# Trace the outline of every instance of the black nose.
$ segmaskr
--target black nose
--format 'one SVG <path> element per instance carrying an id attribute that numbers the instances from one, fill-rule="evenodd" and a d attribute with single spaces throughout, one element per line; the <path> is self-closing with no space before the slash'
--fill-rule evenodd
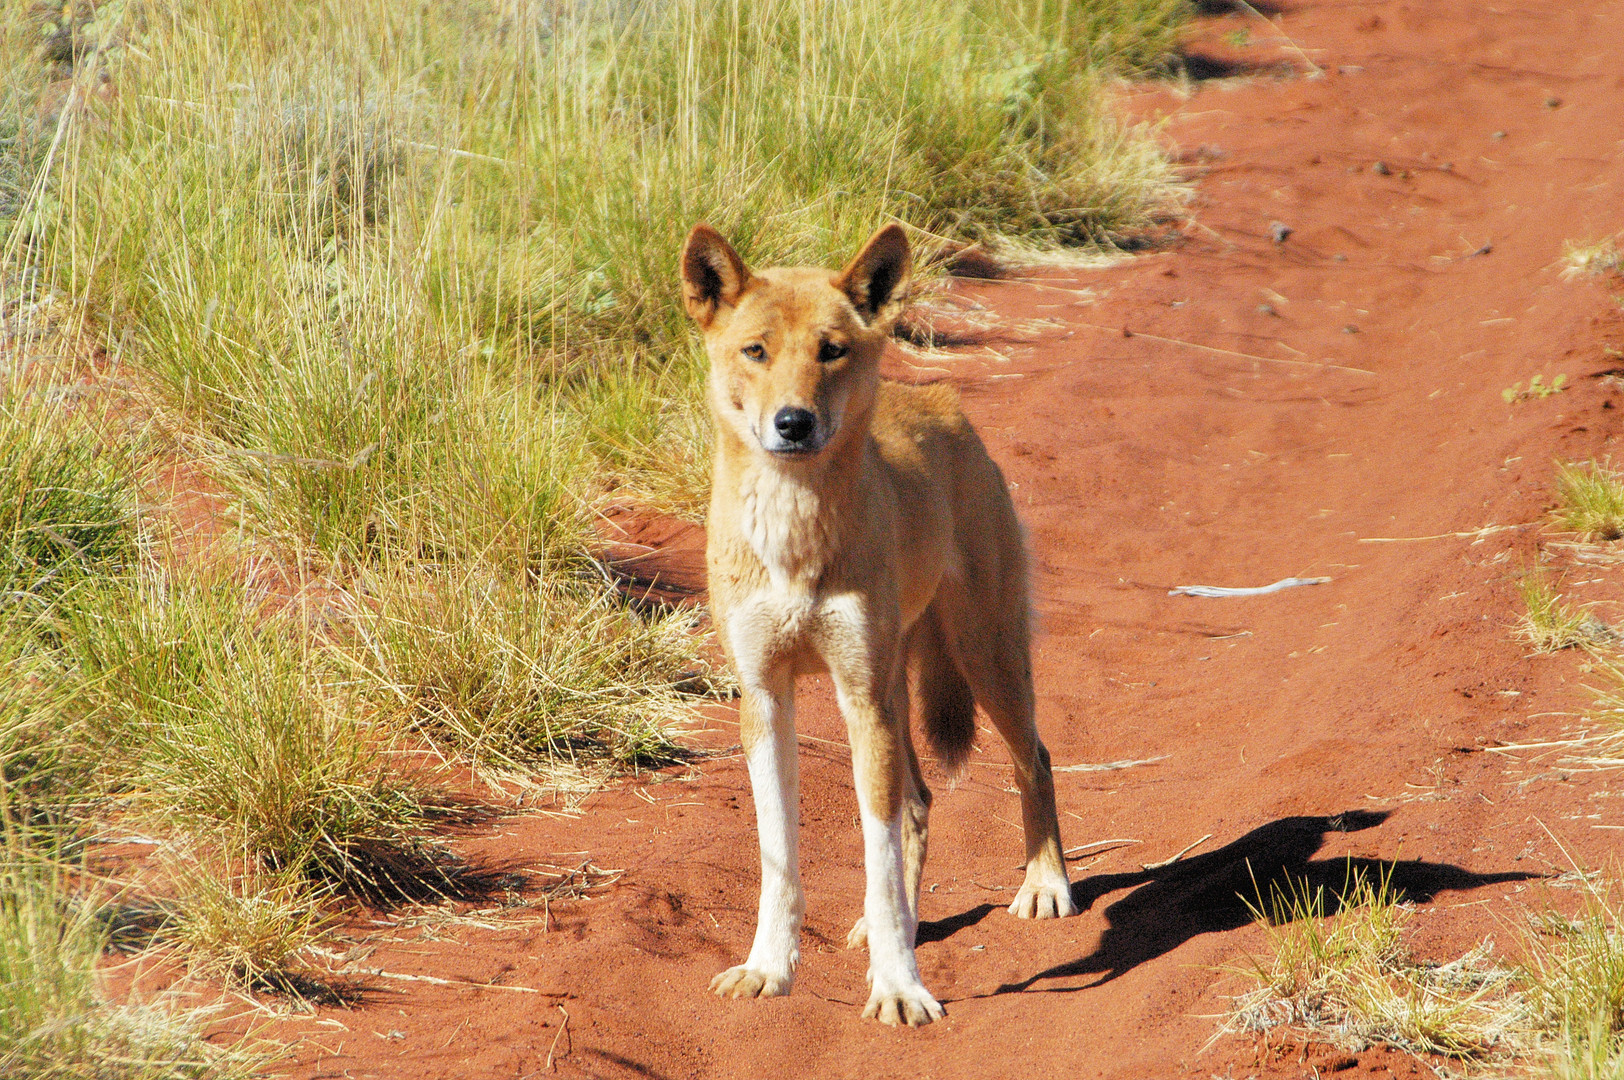
<path id="1" fill-rule="evenodd" d="M 775 414 L 773 422 L 775 430 L 787 443 L 798 444 L 805 442 L 814 432 L 816 425 L 816 416 L 807 409 L 795 407 L 783 407 Z"/>

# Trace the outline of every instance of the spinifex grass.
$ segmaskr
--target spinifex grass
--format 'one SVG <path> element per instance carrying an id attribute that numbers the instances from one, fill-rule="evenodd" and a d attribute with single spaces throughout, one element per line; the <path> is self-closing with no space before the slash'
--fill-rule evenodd
<path id="1" fill-rule="evenodd" d="M 59 397 L 54 401 L 48 387 L 19 386 L 0 377 L 0 542 L 0 605 L 22 606 L 38 612 L 71 583 L 91 576 L 123 573 L 135 559 L 136 543 L 133 519 L 136 492 L 132 455 L 127 449 L 104 441 L 99 428 L 104 414 L 92 398 L 74 407 Z"/>
<path id="2" fill-rule="evenodd" d="M 35 824 L 77 814 L 90 796 L 97 759 L 82 752 L 83 734 L 72 689 L 64 678 L 57 648 L 63 616 L 100 579 L 130 573 L 137 558 L 133 454 L 104 440 L 107 417 L 94 396 L 76 401 L 44 382 L 0 378 L 0 634 L 0 819 Z"/>
<path id="3" fill-rule="evenodd" d="M 138 551 L 131 488 L 27 479 L 32 491 L 76 501 L 0 522 L 25 648 L 0 672 L 1 702 L 57 701 L 49 717 L 28 703 L 5 715 L 8 768 L 47 778 L 69 757 L 92 765 L 74 780 L 85 795 L 115 796 L 128 818 L 198 850 L 240 852 L 259 875 L 181 898 L 176 935 L 241 979 L 287 966 L 305 897 L 261 887 L 283 874 L 350 881 L 383 850 L 411 850 L 422 812 L 389 751 L 402 739 L 422 740 L 501 768 L 569 758 L 626 765 L 670 758 L 668 727 L 685 713 L 679 686 L 709 679 L 687 615 L 639 615 L 589 578 L 593 504 L 608 489 L 695 515 L 704 503 L 708 450 L 699 392 L 703 367 L 678 304 L 673 261 L 686 228 L 703 217 L 724 230 L 752 262 L 840 262 L 883 220 L 902 218 L 923 242 L 1102 243 L 1143 227 L 1173 191 L 1167 164 L 1148 137 L 1110 121 L 1101 108 L 1101 75 L 1153 64 L 1169 49 L 1184 0 L 1043 0 L 655 2 L 289 4 L 250 0 L 188 5 L 131 2 L 47 7 L 0 25 L 0 304 L 52 290 L 85 318 L 179 452 L 222 484 L 257 555 L 297 552 L 337 587 L 355 589 L 359 615 L 315 634 L 224 569 L 217 580 Z M 108 439 L 74 443 L 72 470 L 93 478 L 120 464 Z M 47 755 L 52 731 L 72 740 L 76 755 Z M 52 434 L 29 421 L 27 438 L 46 446 Z"/>
<path id="4" fill-rule="evenodd" d="M 1559 504 L 1555 517 L 1560 527 L 1576 533 L 1581 541 L 1612 541 L 1624 537 L 1624 480 L 1607 464 L 1592 461 L 1584 464 L 1572 463 L 1559 466 L 1557 481 Z"/>
<path id="5" fill-rule="evenodd" d="M 1550 582 L 1547 572 L 1537 568 L 1525 573 L 1518 583 L 1518 589 L 1526 610 L 1518 621 L 1517 634 L 1538 652 L 1552 652 L 1574 647 L 1595 647 L 1616 639 L 1616 632 L 1590 611 L 1582 607 L 1576 608 L 1566 603 Z"/>
<path id="6" fill-rule="evenodd" d="M 96 763 L 82 753 L 83 742 L 71 693 L 57 677 L 58 668 L 48 648 L 42 644 L 40 618 L 16 604 L 0 604 L 0 824 L 32 829 L 41 825 L 53 826 L 84 803 Z"/>
<path id="7" fill-rule="evenodd" d="M 159 933 L 160 940 L 180 947 L 193 973 L 245 989 L 278 991 L 295 997 L 323 999 L 334 996 L 309 962 L 308 949 L 320 940 L 332 916 L 320 905 L 328 890 L 312 884 L 298 869 L 268 869 L 252 856 L 228 860 L 171 859 L 167 873 L 179 896 L 165 904 L 167 920 Z"/>
<path id="8" fill-rule="evenodd" d="M 63 869 L 30 847 L 9 827 L 0 838 L 0 1026 L 0 1075 L 25 1080 L 89 1077 L 108 1080 L 181 1080 L 185 1078 L 248 1076 L 254 1062 L 212 1047 L 200 1038 L 198 1018 L 157 1005 L 115 1007 L 102 999 L 96 967 L 108 937 L 94 903 L 72 895 Z"/>
<path id="9" fill-rule="evenodd" d="M 1412 960 L 1405 945 L 1405 928 L 1415 914 L 1384 880 L 1353 874 L 1342 892 L 1331 895 L 1306 885 L 1271 886 L 1270 899 L 1254 908 L 1269 937 L 1269 952 L 1242 971 L 1255 987 L 1236 998 L 1225 1031 L 1266 1031 L 1281 1028 L 1356 1050 L 1378 1042 L 1408 1050 L 1475 1059 L 1501 1067 L 1515 1062 L 1559 1080 L 1617 1080 L 1624 1075 L 1624 933 L 1618 915 L 1616 876 L 1581 875 L 1587 891 L 1585 907 L 1575 919 L 1547 910 L 1532 917 L 1522 941 L 1520 965 L 1496 963 L 1491 938 L 1448 964 Z"/>
<path id="10" fill-rule="evenodd" d="M 1282 1026 L 1356 1050 L 1380 1041 L 1408 1050 L 1462 1057 L 1482 1056 L 1500 1045 L 1517 1024 L 1522 1009 L 1516 994 L 1507 994 L 1515 974 L 1492 964 L 1486 947 L 1443 966 L 1418 963 L 1409 956 L 1403 932 L 1413 913 L 1385 876 L 1376 878 L 1352 868 L 1342 891 L 1333 894 L 1305 883 L 1270 884 L 1270 895 L 1253 909 L 1269 936 L 1269 952 L 1245 972 L 1257 986 L 1236 999 L 1228 1024 L 1230 1030 L 1265 1031 Z"/>
<path id="11" fill-rule="evenodd" d="M 1552 1073 L 1563 1080 L 1618 1080 L 1624 1076 L 1624 923 L 1619 918 L 1616 879 L 1610 896 L 1606 885 L 1591 885 L 1587 891 L 1587 907 L 1575 920 L 1551 916 L 1537 923 L 1538 933 L 1531 939 L 1527 967 L 1530 1000 L 1553 1064 Z"/>
<path id="12" fill-rule="evenodd" d="M 81 599 L 62 631 L 64 647 L 109 787 L 164 829 L 178 829 L 227 849 L 243 849 L 272 867 L 292 867 L 343 879 L 353 874 L 356 854 L 373 846 L 409 842 L 419 811 L 407 784 L 384 769 L 388 735 L 358 720 L 346 695 L 336 690 L 307 637 L 283 617 L 260 610 L 262 602 L 233 581 L 183 580 L 152 575 L 106 585 L 96 599 Z"/>
<path id="13" fill-rule="evenodd" d="M 414 728 L 445 749 L 469 756 L 479 764 L 507 769 L 547 762 L 584 766 L 656 764 L 670 761 L 677 749 L 669 732 L 687 718 L 692 689 L 723 680 L 701 653 L 690 612 L 641 614 L 589 582 L 488 572 L 417 574 L 371 583 L 379 602 L 375 613 L 362 616 L 353 655 L 367 693 L 382 714 Z"/>
<path id="14" fill-rule="evenodd" d="M 1101 72 L 1147 66 L 1166 53 L 1185 10 L 1182 0 L 952 0 L 923 8 L 903 0 L 626 3 L 596 0 L 560 5 L 288 5 L 233 1 L 160 11 L 131 3 L 81 31 L 72 108 L 35 122 L 32 193 L 5 242 L 63 291 L 90 300 L 177 409 L 225 461 L 253 528 L 308 537 L 329 554 L 493 551 L 531 559 L 575 535 L 578 500 L 612 478 L 642 481 L 669 502 L 702 505 L 693 347 L 676 298 L 673 257 L 693 221 L 710 219 L 752 260 L 825 262 L 845 258 L 880 221 L 899 216 L 930 238 L 1096 243 L 1140 224 L 1169 197 L 1171 172 L 1152 142 L 1105 117 L 1097 87 Z M 34 44 L 19 30 L 3 40 L 23 72 Z M 26 78 L 11 76 L 13 94 L 26 106 Z M 681 486 L 652 478 L 676 469 Z"/>

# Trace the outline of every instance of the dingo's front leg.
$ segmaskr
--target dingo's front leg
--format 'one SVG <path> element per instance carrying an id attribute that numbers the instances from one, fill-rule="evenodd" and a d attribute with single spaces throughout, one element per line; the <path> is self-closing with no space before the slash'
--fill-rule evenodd
<path id="1" fill-rule="evenodd" d="M 917 966 L 914 945 L 916 918 L 906 894 L 903 869 L 902 810 L 899 802 L 889 815 L 882 814 L 864 793 L 865 777 L 857 778 L 867 874 L 864 915 L 870 959 L 870 996 L 862 1015 L 889 1025 L 923 1026 L 945 1015 L 945 1010 L 923 985 Z"/>
<path id="2" fill-rule="evenodd" d="M 898 735 L 898 724 L 908 722 L 906 713 L 898 717 L 879 703 L 890 698 L 881 688 L 851 682 L 850 675 L 831 664 L 842 714 L 846 719 L 864 842 L 866 878 L 864 921 L 870 960 L 869 977 L 871 992 L 862 1016 L 891 1025 L 922 1026 L 942 1017 L 946 1011 L 923 985 L 918 971 L 914 947 L 918 915 L 908 893 L 905 871 L 904 800 L 906 763 Z"/>
<path id="3" fill-rule="evenodd" d="M 746 755 L 756 812 L 761 859 L 761 887 L 757 931 L 746 963 L 723 971 L 712 980 L 711 989 L 720 996 L 738 998 L 789 994 L 799 956 L 799 939 L 805 904 L 798 867 L 798 766 L 794 728 L 793 676 L 786 668 L 759 679 L 746 680 L 741 699 L 741 741 Z"/>

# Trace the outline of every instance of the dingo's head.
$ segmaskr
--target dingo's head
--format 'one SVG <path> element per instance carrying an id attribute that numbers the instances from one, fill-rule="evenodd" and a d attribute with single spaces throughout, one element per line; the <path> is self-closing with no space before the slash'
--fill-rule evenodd
<path id="1" fill-rule="evenodd" d="M 757 446 L 779 460 L 815 461 L 829 447 L 863 435 L 879 384 L 878 366 L 886 337 L 906 295 L 912 261 L 905 232 L 896 223 L 882 227 L 840 273 L 802 267 L 749 270 L 731 246 L 709 225 L 699 224 L 690 232 L 682 252 L 681 267 L 686 309 L 702 330 L 711 365 L 710 398 L 718 422 L 747 446 Z"/>

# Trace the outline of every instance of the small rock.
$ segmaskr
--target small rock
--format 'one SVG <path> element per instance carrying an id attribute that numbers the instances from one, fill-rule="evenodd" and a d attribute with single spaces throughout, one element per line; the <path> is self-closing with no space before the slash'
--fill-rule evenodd
<path id="1" fill-rule="evenodd" d="M 1555 109 L 1560 107 L 1563 103 L 1561 98 L 1553 95 L 1547 97 L 1544 101 L 1544 106 L 1548 109 Z"/>
<path id="2" fill-rule="evenodd" d="M 1378 175 L 1386 176 L 1391 174 L 1391 170 L 1385 162 L 1378 160 L 1371 167 L 1372 171 Z"/>
<path id="3" fill-rule="evenodd" d="M 1332 257 L 1333 261 L 1340 262 L 1344 262 L 1348 261 L 1348 256 L 1344 253 L 1334 253 Z"/>
<path id="4" fill-rule="evenodd" d="M 1346 334 L 1355 334 L 1359 332 L 1359 328 L 1353 324 L 1346 324 L 1342 327 L 1342 331 Z"/>
<path id="5" fill-rule="evenodd" d="M 1258 313 L 1269 316 L 1279 317 L 1276 309 L 1270 304 L 1265 302 L 1259 304 L 1257 308 Z"/>
<path id="6" fill-rule="evenodd" d="M 1359 65 L 1341 65 L 1338 69 L 1339 73 L 1345 75 L 1353 75 L 1363 72 L 1364 68 Z"/>
<path id="7" fill-rule="evenodd" d="M 1498 130 L 1491 133 L 1491 139 L 1500 140 L 1507 137 L 1507 133 L 1503 130 Z"/>
<path id="8" fill-rule="evenodd" d="M 1270 235 L 1273 241 L 1278 244 L 1283 243 L 1294 231 L 1291 227 L 1280 221 L 1275 221 L 1270 224 Z"/>

